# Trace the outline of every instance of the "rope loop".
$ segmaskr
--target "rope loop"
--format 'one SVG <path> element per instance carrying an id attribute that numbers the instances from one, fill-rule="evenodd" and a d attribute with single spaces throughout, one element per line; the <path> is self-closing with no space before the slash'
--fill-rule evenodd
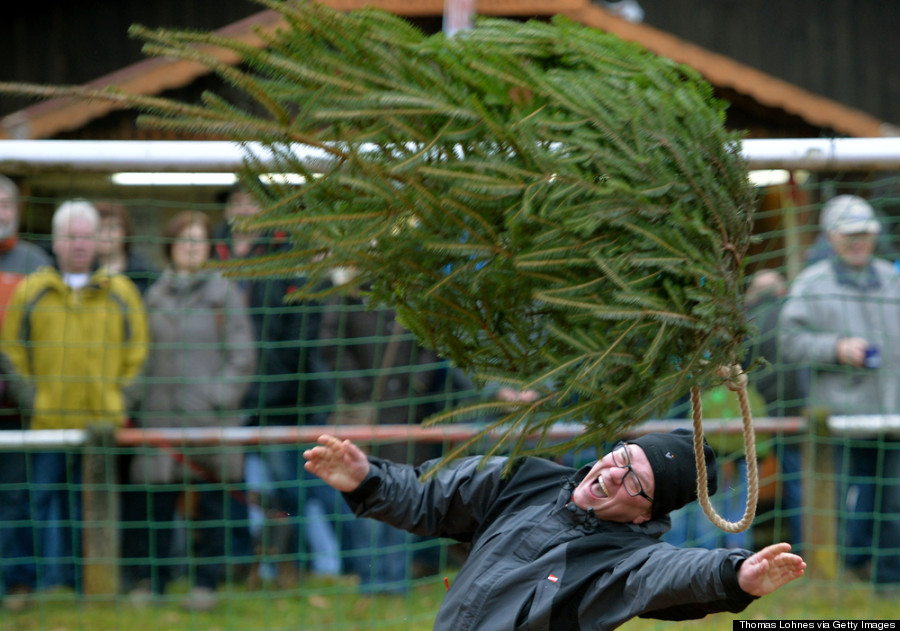
<path id="1" fill-rule="evenodd" d="M 737 395 L 741 411 L 743 428 L 744 449 L 747 466 L 747 480 L 748 492 L 744 515 L 739 522 L 731 522 L 718 515 L 710 501 L 706 483 L 707 473 L 703 445 L 702 413 L 699 387 L 691 387 L 691 397 L 693 424 L 693 435 L 695 458 L 697 469 L 697 496 L 704 513 L 711 522 L 723 531 L 731 533 L 743 532 L 749 528 L 755 516 L 758 500 L 759 486 L 754 428 L 747 393 L 747 375 L 738 364 L 731 366 L 720 366 L 715 372 L 725 380 L 725 385 Z"/>

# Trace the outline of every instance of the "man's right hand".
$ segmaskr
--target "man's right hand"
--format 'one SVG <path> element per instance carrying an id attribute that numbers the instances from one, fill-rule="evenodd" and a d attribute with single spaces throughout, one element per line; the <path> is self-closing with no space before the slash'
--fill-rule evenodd
<path id="1" fill-rule="evenodd" d="M 320 478 L 332 487 L 341 492 L 349 492 L 355 490 L 362 482 L 368 474 L 370 466 L 367 458 L 363 451 L 349 440 L 342 440 L 330 435 L 323 435 L 318 438 L 319 446 L 305 451 L 303 455 L 306 460 L 305 469 Z"/>
<path id="2" fill-rule="evenodd" d="M 865 355 L 868 343 L 865 339 L 856 337 L 838 339 L 836 353 L 838 363 L 852 366 L 860 368 L 863 367 L 865 360 Z"/>

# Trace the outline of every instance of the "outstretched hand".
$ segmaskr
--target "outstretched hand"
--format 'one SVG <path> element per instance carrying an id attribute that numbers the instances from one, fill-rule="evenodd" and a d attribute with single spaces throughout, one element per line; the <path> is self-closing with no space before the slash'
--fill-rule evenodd
<path id="1" fill-rule="evenodd" d="M 802 576 L 807 565 L 800 556 L 789 552 L 791 546 L 787 543 L 778 543 L 767 547 L 749 557 L 741 564 L 737 575 L 739 586 L 747 593 L 756 596 L 763 596 Z"/>
<path id="2" fill-rule="evenodd" d="M 330 435 L 323 435 L 318 438 L 320 445 L 305 451 L 303 455 L 306 460 L 305 469 L 320 478 L 332 487 L 341 492 L 349 492 L 355 490 L 368 474 L 370 465 L 366 456 L 363 451 L 349 440 L 342 440 Z"/>

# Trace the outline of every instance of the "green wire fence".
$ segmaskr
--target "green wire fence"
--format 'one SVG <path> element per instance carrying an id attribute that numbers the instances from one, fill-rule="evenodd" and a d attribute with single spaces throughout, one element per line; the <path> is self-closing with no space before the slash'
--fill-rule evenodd
<path id="1" fill-rule="evenodd" d="M 467 550 L 456 542 L 380 534 L 349 513 L 338 495 L 322 493 L 322 484 L 304 473 L 300 453 L 325 432 L 354 440 L 372 452 L 412 463 L 438 456 L 484 429 L 487 417 L 456 425 L 423 426 L 427 416 L 465 401 L 495 400 L 501 384 L 477 385 L 390 325 L 390 313 L 379 316 L 360 299 L 307 304 L 278 300 L 252 300 L 246 283 L 257 279 L 234 279 L 232 287 L 245 302 L 242 316 L 221 306 L 213 328 L 243 317 L 253 326 L 253 369 L 231 374 L 217 386 L 244 392 L 232 409 L 191 412 L 190 393 L 211 385 L 208 377 L 179 365 L 174 375 L 158 371 L 159 356 L 185 361 L 215 350 L 228 358 L 234 340 L 148 338 L 149 361 L 129 386 L 129 405 L 121 423 L 23 430 L 14 395 L 0 412 L 0 516 L 0 569 L 4 577 L 25 576 L 26 585 L 2 584 L 0 629 L 350 629 L 427 629 Z M 759 600 L 743 617 L 887 618 L 896 592 L 886 595 L 874 578 L 880 565 L 900 555 L 900 543 L 880 540 L 879 533 L 900 511 L 884 502 L 900 483 L 900 409 L 881 414 L 833 414 L 788 391 L 786 380 L 793 370 L 816 380 L 816 371 L 777 357 L 753 368 L 751 387 L 767 375 L 784 396 L 754 409 L 760 465 L 760 502 L 747 542 L 754 549 L 782 539 L 795 542 L 810 565 L 807 576 L 780 596 Z M 818 215 L 824 202 L 838 194 L 856 194 L 871 202 L 883 224 L 876 255 L 900 265 L 900 243 L 895 235 L 900 214 L 900 175 L 867 168 L 768 171 L 760 182 L 754 246 L 747 262 L 747 279 L 764 270 L 778 271 L 789 284 L 822 247 Z M 124 208 L 131 222 L 128 246 L 152 264 L 144 280 L 157 283 L 166 267 L 164 225 L 184 209 L 207 215 L 213 226 L 223 221 L 224 189 L 118 188 L 87 173 L 58 171 L 51 177 L 44 173 L 14 174 L 23 194 L 19 238 L 51 252 L 50 217 L 61 200 L 77 197 Z M 719 497 L 742 499 L 740 420 L 732 399 L 707 392 L 704 429 L 718 450 L 723 477 Z M 686 395 L 684 402 L 627 431 L 631 434 L 691 426 Z M 216 575 L 215 608 L 181 607 L 208 570 Z M 152 425 L 166 414 L 156 404 L 167 391 L 179 392 L 177 426 Z M 195 308 L 183 302 L 163 313 L 146 309 L 151 321 L 190 319 Z M 562 458 L 575 467 L 590 461 L 608 445 L 589 445 Z M 578 418 L 548 438 L 561 441 L 579 435 Z M 284 321 L 310 327 L 306 336 L 275 333 Z M 335 425 L 334 409 L 369 414 Z M 853 447 L 866 456 L 865 464 L 840 456 Z M 752 343 L 778 334 L 776 330 L 757 327 Z M 884 375 L 885 388 L 900 388 L 900 373 Z M 47 340 L 30 340 L 25 352 L 38 353 Z M 687 532 L 686 545 L 705 545 L 701 535 Z M 60 378 L 50 374 L 33 376 L 38 386 Z M 224 236 L 213 240 L 212 249 L 233 246 Z M 76 388 L 89 382 L 84 375 L 68 375 Z M 139 475 L 156 467 L 168 473 L 158 478 Z M 6 394 L 15 395 L 12 375 L 5 375 Z M 720 628 L 727 616 L 710 617 L 710 628 Z M 399 573 L 383 575 L 380 565 L 392 563 Z M 286 384 L 293 400 L 273 397 Z M 92 348 L 94 362 L 106 361 L 102 349 Z M 795 456 L 794 468 L 785 469 L 786 455 Z M 649 621 L 634 621 L 630 628 L 653 626 Z M 76 341 L 65 352 L 83 352 Z M 274 366 L 280 356 L 294 364 Z M 3 318 L 23 315 L 8 308 Z M 334 326 L 322 336 L 326 319 Z"/>

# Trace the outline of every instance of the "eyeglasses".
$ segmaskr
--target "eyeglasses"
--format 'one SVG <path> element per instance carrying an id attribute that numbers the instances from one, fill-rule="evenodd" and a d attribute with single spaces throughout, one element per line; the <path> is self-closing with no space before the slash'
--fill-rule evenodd
<path id="1" fill-rule="evenodd" d="M 877 239 L 877 233 L 864 232 L 860 233 L 839 233 L 840 239 L 849 243 L 856 243 L 874 241 Z"/>
<path id="2" fill-rule="evenodd" d="M 613 461 L 616 467 L 628 470 L 623 479 L 623 485 L 627 493 L 631 496 L 638 496 L 643 497 L 652 503 L 653 499 L 646 493 L 640 479 L 632 467 L 630 455 L 625 442 L 619 442 L 614 447 L 611 453 Z"/>

